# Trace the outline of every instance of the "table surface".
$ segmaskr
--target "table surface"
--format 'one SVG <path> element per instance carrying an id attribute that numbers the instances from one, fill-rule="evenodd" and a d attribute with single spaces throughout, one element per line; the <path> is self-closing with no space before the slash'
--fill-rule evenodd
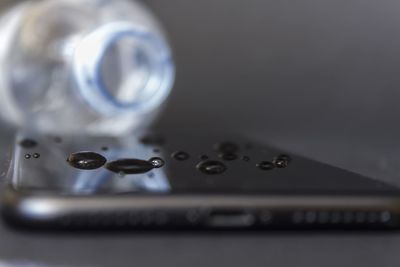
<path id="1" fill-rule="evenodd" d="M 245 132 L 275 145 L 312 158 L 399 185 L 400 158 L 398 137 L 400 132 L 398 122 L 400 91 L 400 52 L 399 16 L 400 2 L 395 0 L 341 0 L 337 1 L 319 0 L 287 1 L 259 0 L 241 1 L 223 0 L 217 1 L 151 0 L 147 2 L 164 24 L 174 49 L 177 67 L 176 84 L 168 105 L 156 124 L 157 129 L 208 129 Z M 393 266 L 400 261 L 400 235 L 395 232 L 328 232 L 206 233 L 142 233 L 94 234 L 76 233 L 62 234 L 18 232 L 0 224 L 0 259 L 9 262 L 24 260 L 59 266 L 191 266 L 378 266 Z M 6 169 L 11 137 L 10 133 L 1 137 L 2 171 Z"/>

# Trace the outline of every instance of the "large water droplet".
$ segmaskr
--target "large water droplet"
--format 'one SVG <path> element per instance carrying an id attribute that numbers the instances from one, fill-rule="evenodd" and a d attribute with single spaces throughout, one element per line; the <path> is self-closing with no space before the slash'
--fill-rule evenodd
<path id="1" fill-rule="evenodd" d="M 181 151 L 176 151 L 178 152 L 174 152 L 172 155 L 172 159 L 173 158 L 177 160 L 182 161 L 189 159 L 190 155 L 188 153 Z"/>
<path id="2" fill-rule="evenodd" d="M 198 169 L 202 172 L 206 174 L 212 175 L 221 174 L 226 171 L 227 168 L 226 167 L 222 162 L 212 160 L 208 160 L 206 161 L 200 162 L 197 166 Z"/>
<path id="3" fill-rule="evenodd" d="M 106 164 L 105 167 L 106 168 L 111 171 L 116 173 L 120 173 L 122 172 L 125 174 L 136 174 L 145 173 L 153 169 L 154 167 L 152 163 L 148 161 L 144 160 L 136 159 L 118 159 L 120 160 L 113 161 Z"/>
<path id="4" fill-rule="evenodd" d="M 24 148 L 32 148 L 36 147 L 38 143 L 35 140 L 31 139 L 24 139 L 19 142 L 20 146 L 22 146 Z"/>
<path id="5" fill-rule="evenodd" d="M 70 165 L 75 168 L 86 170 L 90 170 L 99 168 L 103 166 L 107 161 L 106 158 L 99 154 L 94 152 L 88 152 L 86 151 L 82 152 L 72 153 L 67 160 Z"/>
<path id="6" fill-rule="evenodd" d="M 35 153 L 31 156 L 34 156 L 32 157 L 36 159 L 40 158 L 41 155 L 39 153 Z"/>

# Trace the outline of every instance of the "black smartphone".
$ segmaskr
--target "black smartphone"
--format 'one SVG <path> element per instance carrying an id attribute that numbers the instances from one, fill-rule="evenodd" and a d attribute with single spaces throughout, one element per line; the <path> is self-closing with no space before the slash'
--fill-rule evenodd
<path id="1" fill-rule="evenodd" d="M 101 137 L 63 136 L 43 136 L 31 134 L 18 134 L 15 143 L 14 153 L 8 176 L 8 186 L 3 196 L 2 216 L 12 225 L 39 229 L 240 229 L 394 229 L 399 228 L 400 192 L 397 187 L 344 170 L 295 155 L 245 138 L 221 134 L 161 134 L 150 133 L 142 136 L 117 139 Z"/>

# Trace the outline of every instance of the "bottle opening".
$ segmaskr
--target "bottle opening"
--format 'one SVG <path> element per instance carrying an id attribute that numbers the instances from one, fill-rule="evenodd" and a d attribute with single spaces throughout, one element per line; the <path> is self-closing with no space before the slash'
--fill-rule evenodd
<path id="1" fill-rule="evenodd" d="M 152 71 L 157 68 L 153 53 L 146 43 L 139 39 L 131 35 L 121 35 L 108 46 L 103 55 L 99 65 L 99 77 L 101 85 L 108 95 L 121 105 L 129 105 L 133 102 L 143 101 L 147 98 L 146 93 L 149 94 L 147 89 L 152 75 Z"/>
<path id="2" fill-rule="evenodd" d="M 174 70 L 169 48 L 163 40 L 143 30 L 125 23 L 110 23 L 96 30 L 90 34 L 78 45 L 74 54 L 74 73 L 78 84 L 78 88 L 83 98 L 92 107 L 103 114 L 110 115 L 123 112 L 132 111 L 139 112 L 155 108 L 164 100 L 169 93 L 174 79 Z"/>

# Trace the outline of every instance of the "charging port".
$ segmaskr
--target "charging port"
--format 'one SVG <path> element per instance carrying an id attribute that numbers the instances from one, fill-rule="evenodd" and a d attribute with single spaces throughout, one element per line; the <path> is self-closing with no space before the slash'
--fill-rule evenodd
<path id="1" fill-rule="evenodd" d="M 226 210 L 222 210 L 220 211 L 213 211 L 209 214 L 208 221 L 208 225 L 212 227 L 228 227 L 226 228 L 235 227 L 249 227 L 253 225 L 255 221 L 255 218 L 253 214 L 248 212 L 242 211 Z"/>

